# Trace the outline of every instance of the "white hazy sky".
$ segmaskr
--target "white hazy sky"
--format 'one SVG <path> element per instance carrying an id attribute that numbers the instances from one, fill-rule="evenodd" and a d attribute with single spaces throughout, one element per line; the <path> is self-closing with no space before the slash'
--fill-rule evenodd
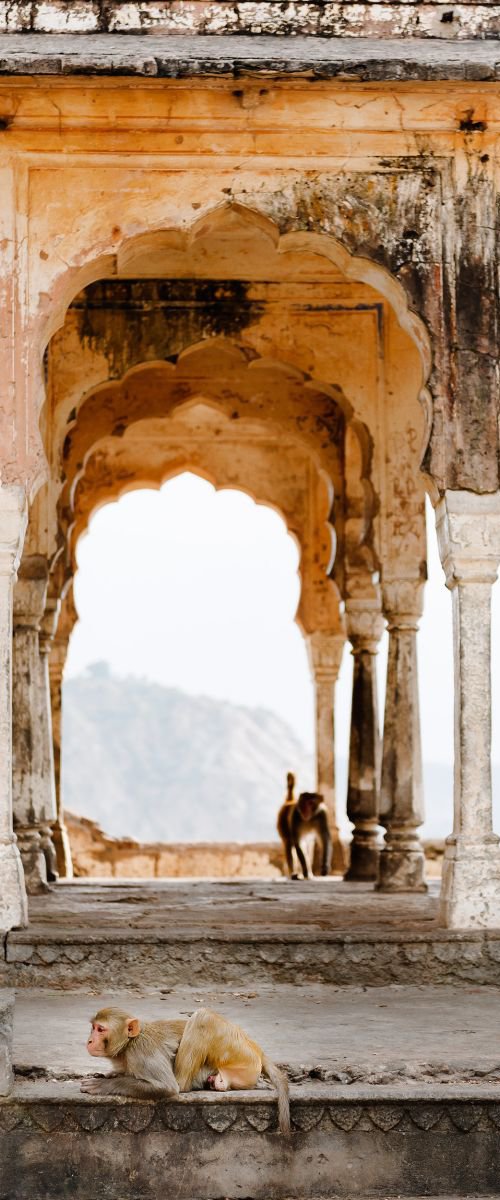
<path id="1" fill-rule="evenodd" d="M 313 696 L 304 643 L 293 619 L 298 600 L 298 551 L 278 514 L 235 491 L 215 491 L 209 483 L 186 473 L 168 482 L 160 491 L 134 491 L 98 511 L 79 546 L 75 596 L 80 619 L 72 636 L 66 676 L 78 674 L 90 663 L 104 658 L 118 675 L 134 674 L 190 692 L 272 709 L 291 724 L 307 748 L 313 747 Z M 419 640 L 419 660 L 423 753 L 426 762 L 452 763 L 453 696 L 451 603 L 437 553 L 432 509 L 428 510 L 429 578 Z M 346 650 L 337 689 L 336 734 L 339 757 L 347 754 L 352 658 Z M 500 658 L 497 651 L 500 632 L 500 588 L 493 591 L 493 759 L 499 760 L 500 727 L 495 700 L 500 694 Z M 385 638 L 378 661 L 382 706 L 386 652 Z M 450 821 L 451 825 L 451 771 L 450 767 Z"/>

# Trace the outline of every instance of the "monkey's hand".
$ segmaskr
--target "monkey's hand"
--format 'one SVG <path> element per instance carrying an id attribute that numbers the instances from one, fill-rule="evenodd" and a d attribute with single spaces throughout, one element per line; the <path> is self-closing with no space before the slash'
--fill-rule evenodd
<path id="1" fill-rule="evenodd" d="M 113 1094 L 116 1090 L 116 1078 L 112 1075 L 110 1076 L 90 1076 L 83 1079 L 80 1088 L 81 1092 L 92 1095 Z"/>

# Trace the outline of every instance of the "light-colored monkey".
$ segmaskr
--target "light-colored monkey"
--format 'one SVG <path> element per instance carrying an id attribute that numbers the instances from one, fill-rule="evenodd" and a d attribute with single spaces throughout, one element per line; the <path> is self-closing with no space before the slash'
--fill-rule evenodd
<path id="1" fill-rule="evenodd" d="M 248 1035 L 238 1026 L 217 1013 L 205 1008 L 199 1010 L 186 1020 L 179 1019 L 144 1022 L 117 1008 L 111 1007 L 99 1011 L 91 1021 L 91 1032 L 87 1044 L 89 1055 L 111 1059 L 113 1071 L 109 1076 L 82 1080 L 81 1090 L 90 1094 L 175 1097 L 178 1093 L 206 1087 L 219 1091 L 254 1088 L 262 1072 L 277 1090 L 280 1131 L 287 1134 L 290 1130 L 288 1081 L 285 1076 Z"/>

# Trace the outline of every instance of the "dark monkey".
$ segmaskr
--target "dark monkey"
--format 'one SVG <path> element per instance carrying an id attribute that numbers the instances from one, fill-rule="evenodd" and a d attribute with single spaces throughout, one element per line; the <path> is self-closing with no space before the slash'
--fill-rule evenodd
<path id="1" fill-rule="evenodd" d="M 321 848 L 321 875 L 325 876 L 329 874 L 331 861 L 331 838 L 328 823 L 328 815 L 322 794 L 311 792 L 302 792 L 296 801 L 294 797 L 294 788 L 295 780 L 292 773 L 287 774 L 287 795 L 284 803 L 278 812 L 277 829 L 282 840 L 289 876 L 293 879 L 300 878 L 294 870 L 293 849 L 296 852 L 304 878 L 309 878 L 308 866 L 301 845 L 301 839 L 313 833 Z"/>

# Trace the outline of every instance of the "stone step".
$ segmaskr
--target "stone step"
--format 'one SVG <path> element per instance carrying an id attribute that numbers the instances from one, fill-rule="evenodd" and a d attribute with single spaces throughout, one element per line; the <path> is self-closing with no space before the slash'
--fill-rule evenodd
<path id="1" fill-rule="evenodd" d="M 365 884 L 347 884 L 335 878 L 305 882 L 176 880 L 103 883 L 92 881 L 59 885 L 50 895 L 30 900 L 30 926 L 4 936 L 0 961 L 0 986 L 51 988 L 100 988 L 105 978 L 107 988 L 186 985 L 316 982 L 340 986 L 462 982 L 500 985 L 500 931 L 461 933 L 446 931 L 437 925 L 437 885 L 433 883 L 427 895 L 384 895 Z"/>
<path id="2" fill-rule="evenodd" d="M 392 1200 L 426 1196 L 447 1197 L 498 1196 L 500 1173 L 500 1056 L 497 1049 L 500 994 L 497 989 L 468 987 L 335 988 L 306 982 L 302 985 L 267 985 L 251 989 L 177 988 L 87 995 L 81 991 L 18 990 L 11 1037 L 12 996 L 4 996 L 5 1031 L 15 1072 L 13 1091 L 0 1101 L 0 1200 L 157 1200 L 172 1196 L 177 1200 Z M 112 1002 L 145 1020 L 187 1014 L 208 1005 L 243 1025 L 288 1072 L 291 1082 L 291 1137 L 278 1134 L 275 1093 L 265 1086 L 243 1093 L 193 1093 L 171 1103 L 92 1097 L 80 1091 L 82 1075 L 102 1065 L 89 1058 L 85 1046 L 89 1019 L 99 1006 Z"/>
<path id="3" fill-rule="evenodd" d="M 276 1130 L 276 1103 L 270 1091 L 233 1094 L 191 1094 L 173 1102 L 96 1099 L 79 1093 L 76 1082 L 24 1081 L 18 1082 L 11 1097 L 0 1101 L 0 1200 L 49 1200 L 71 1196 L 73 1200 L 155 1200 L 168 1195 L 180 1200 L 298 1200 L 388 1198 L 497 1196 L 500 1173 L 500 1095 L 494 1090 L 478 1086 L 471 1101 L 470 1091 L 455 1087 L 392 1088 L 383 1092 L 375 1087 L 339 1088 L 318 1084 L 292 1089 L 292 1134 L 285 1138 Z"/>
<path id="4" fill-rule="evenodd" d="M 307 980 L 340 986 L 382 986 L 392 983 L 406 985 L 419 983 L 440 984 L 455 982 L 500 986 L 500 931 L 461 934 L 435 929 L 425 933 L 409 930 L 333 932 L 291 928 L 239 932 L 214 928 L 159 932 L 103 928 L 97 933 L 90 929 L 55 928 L 31 929 L 10 933 L 5 940 L 0 965 L 0 987 L 94 988 L 105 978 L 109 987 L 129 987 L 218 983 L 233 985 L 254 982 L 261 984 Z"/>

